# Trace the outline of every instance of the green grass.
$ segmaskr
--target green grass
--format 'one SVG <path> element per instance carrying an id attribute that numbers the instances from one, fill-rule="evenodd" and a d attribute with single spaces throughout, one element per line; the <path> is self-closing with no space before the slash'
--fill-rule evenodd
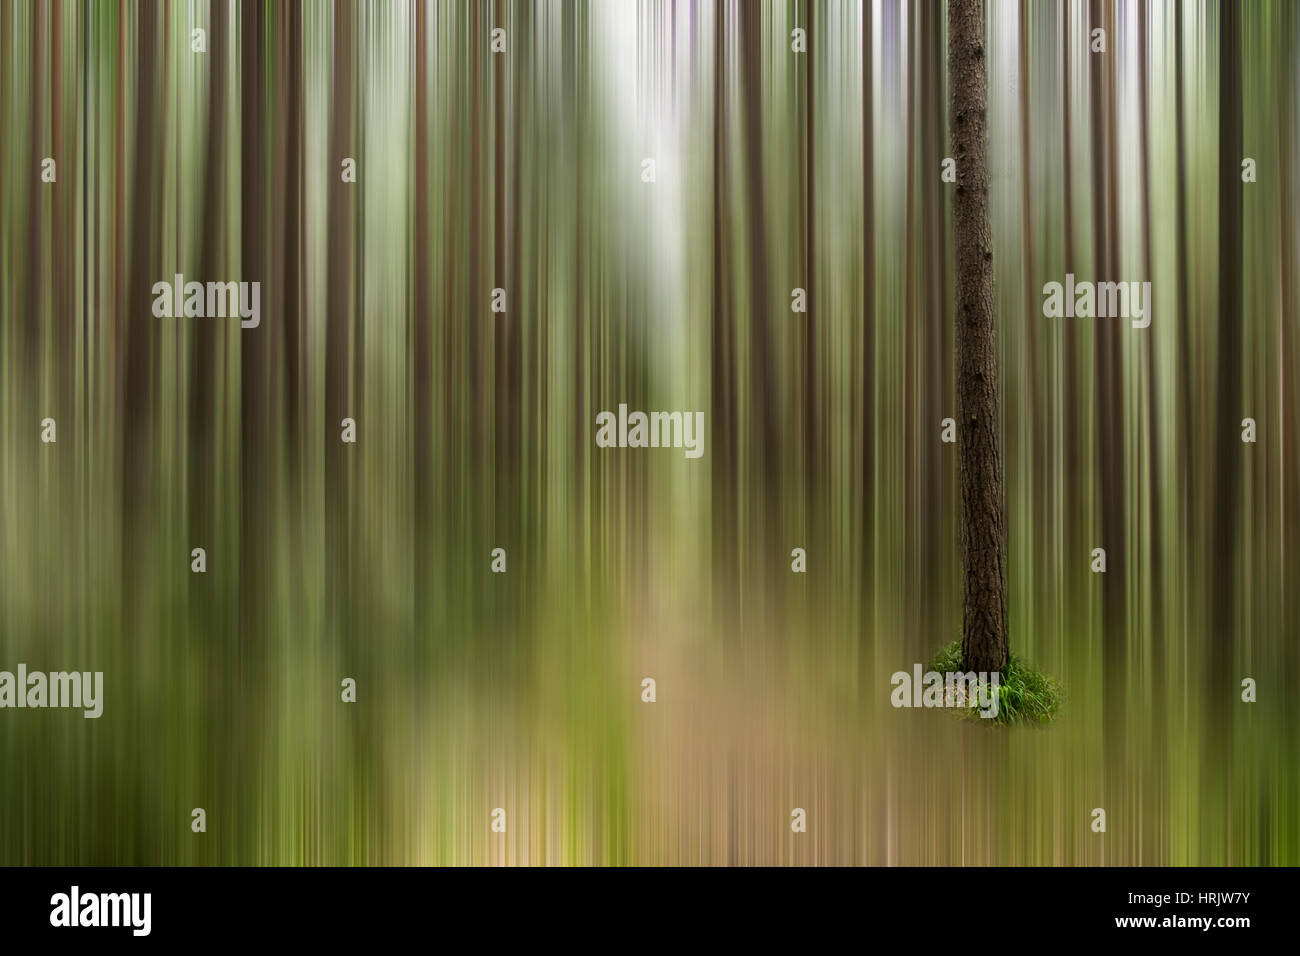
<path id="1" fill-rule="evenodd" d="M 985 718 L 980 715 L 979 702 L 982 691 L 968 705 L 951 708 L 961 716 L 976 719 L 979 723 L 1000 724 L 1025 723 L 1043 725 L 1052 722 L 1062 706 L 1063 691 L 1055 679 L 1033 669 L 1012 652 L 995 691 L 999 702 L 996 717 Z M 960 641 L 955 641 L 942 648 L 927 668 L 944 674 L 963 671 Z"/>

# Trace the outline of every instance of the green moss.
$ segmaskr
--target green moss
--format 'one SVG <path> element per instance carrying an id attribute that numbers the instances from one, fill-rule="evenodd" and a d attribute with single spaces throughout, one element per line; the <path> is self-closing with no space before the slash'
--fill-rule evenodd
<path id="1" fill-rule="evenodd" d="M 998 700 L 997 715 L 992 718 L 981 717 L 978 702 L 983 690 L 970 702 L 951 708 L 961 716 L 975 719 L 981 723 L 1002 725 L 1016 723 L 1043 725 L 1051 722 L 1057 715 L 1063 702 L 1063 691 L 1056 680 L 1031 668 L 1020 658 L 1011 653 L 1007 666 L 999 676 L 999 683 L 995 690 Z M 942 648 L 927 669 L 942 673 L 963 672 L 960 640 Z"/>

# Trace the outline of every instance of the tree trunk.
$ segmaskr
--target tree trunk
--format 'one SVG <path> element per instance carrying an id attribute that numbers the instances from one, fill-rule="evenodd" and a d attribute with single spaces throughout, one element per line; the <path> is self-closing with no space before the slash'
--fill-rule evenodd
<path id="1" fill-rule="evenodd" d="M 859 527 L 862 546 L 862 600 L 866 608 L 874 607 L 875 585 L 875 494 L 876 444 L 875 371 L 876 366 L 874 161 L 873 58 L 873 9 L 868 5 L 862 8 L 862 51 L 863 223 L 862 282 L 863 325 L 859 363 L 861 387 L 861 416 L 858 436 L 860 455 L 862 508 Z M 859 670 L 860 686 L 866 687 L 869 679 L 870 641 L 874 639 L 874 627 L 865 626 L 871 617 L 865 616 L 864 625 L 861 629 L 862 645 L 859 651 Z"/>
<path id="2" fill-rule="evenodd" d="M 1214 725 L 1221 730 L 1230 725 L 1229 695 L 1223 687 L 1224 676 L 1232 673 L 1232 641 L 1238 627 L 1235 617 L 1236 580 L 1233 571 L 1236 543 L 1242 457 L 1238 423 L 1241 417 L 1242 355 L 1243 230 L 1242 221 L 1243 188 L 1240 173 L 1243 140 L 1241 32 L 1240 9 L 1236 4 L 1224 4 L 1220 9 L 1219 222 L 1219 255 L 1218 364 L 1216 406 L 1214 487 L 1213 556 L 1218 568 L 1216 587 L 1211 590 L 1211 617 L 1213 649 L 1207 673 Z"/>
<path id="3" fill-rule="evenodd" d="M 1035 268 L 1035 238 L 1032 175 L 1033 165 L 1030 84 L 1029 0 L 1021 0 L 1019 10 L 1018 92 L 1020 119 L 1021 197 L 1021 243 L 1028 388 L 1028 435 L 1033 448 L 1032 483 L 1033 511 L 1033 546 L 1035 555 L 1048 553 L 1045 535 L 1049 520 L 1046 494 L 1049 486 L 1047 478 L 1049 441 L 1045 434 L 1044 422 L 1047 404 L 1041 383 L 1037 329 L 1042 319 L 1038 289 L 1038 274 Z"/>
<path id="4" fill-rule="evenodd" d="M 1126 507 L 1124 421 L 1119 397 L 1123 379 L 1123 362 L 1115 323 L 1093 322 L 1095 414 L 1094 418 L 1097 507 L 1100 517 L 1101 541 L 1108 554 L 1109 570 L 1100 580 L 1102 623 L 1102 679 L 1107 689 L 1103 711 L 1103 751 L 1119 773 L 1123 765 L 1126 694 L 1123 690 L 1127 656 L 1127 577 L 1130 572 Z M 1093 169 L 1092 211 L 1093 215 L 1094 269 L 1098 276 L 1115 276 L 1119 269 L 1119 214 L 1113 55 L 1108 55 L 1090 66 L 1090 102 Z M 1089 29 L 1099 27 L 1113 36 L 1113 4 L 1095 0 L 1090 9 Z"/>
<path id="5" fill-rule="evenodd" d="M 240 409 L 239 632 L 242 674 L 244 654 L 251 660 L 261 660 L 269 618 L 271 567 L 271 546 L 266 533 L 270 516 L 271 442 L 268 419 L 270 414 L 270 338 L 275 328 L 269 325 L 256 332 L 243 332 L 240 336 Z M 247 0 L 241 8 L 241 180 L 240 258 L 241 280 L 268 285 L 268 196 L 266 146 L 267 29 L 266 12 L 260 4 Z"/>
<path id="6" fill-rule="evenodd" d="M 927 347 L 947 359 L 946 308 L 946 258 L 944 200 L 946 188 L 937 174 L 944 151 L 942 129 L 942 40 L 941 7 L 924 3 L 919 10 L 920 117 L 921 179 L 921 230 L 923 254 L 929 274 L 921 295 L 922 320 L 916 327 Z M 951 380 L 945 371 L 949 363 L 941 359 L 928 366 L 920 388 L 919 500 L 922 511 L 918 522 L 919 628 L 922 642 L 931 644 L 939 622 L 952 622 L 952 616 L 939 612 L 942 596 L 953 593 L 941 586 L 943 562 L 943 536 L 949 530 L 947 509 L 949 482 L 945 474 L 946 446 L 934 439 L 933 429 L 951 410 Z"/>
<path id="7" fill-rule="evenodd" d="M 1161 468 L 1159 452 L 1161 420 L 1155 340 L 1149 336 L 1145 342 L 1147 385 L 1149 516 L 1151 597 L 1152 605 L 1151 618 L 1152 654 L 1155 679 L 1153 686 L 1153 728 L 1157 739 L 1164 739 L 1166 697 L 1165 674 L 1165 604 L 1163 574 L 1164 555 Z M 1149 71 L 1148 28 L 1150 5 L 1145 1 L 1139 19 L 1140 123 L 1144 278 L 1153 278 L 1154 268 L 1150 174 Z"/>
<path id="8" fill-rule="evenodd" d="M 991 228 L 989 215 L 986 125 L 986 64 L 984 38 L 984 6 L 981 0 L 949 0 L 950 133 L 958 171 L 954 212 L 956 262 L 957 350 L 963 580 L 962 664 L 966 670 L 999 671 L 1005 667 L 1008 655 L 1005 589 L 1005 532 L 994 313 Z"/>
<path id="9" fill-rule="evenodd" d="M 1192 404 L 1193 371 L 1191 361 L 1191 326 L 1192 304 L 1190 300 L 1188 269 L 1187 214 L 1188 175 L 1186 157 L 1187 136 L 1185 114 L 1183 4 L 1174 4 L 1175 94 L 1175 122 L 1176 136 L 1175 169 L 1177 188 L 1175 229 L 1176 241 L 1176 298 L 1178 305 L 1177 336 L 1179 403 L 1179 445 L 1182 468 L 1182 519 L 1188 535 L 1187 545 L 1193 554 L 1197 554 L 1197 545 L 1201 541 L 1199 523 L 1191 519 L 1197 502 L 1198 474 L 1191 448 L 1194 429 Z"/>
<path id="10" fill-rule="evenodd" d="M 780 469 L 780 448 L 775 409 L 775 382 L 768 251 L 766 247 L 767 221 L 764 186 L 766 179 L 764 160 L 763 111 L 763 66 L 765 55 L 762 40 L 762 11 L 757 5 L 741 4 L 739 10 L 740 78 L 744 104 L 744 152 L 745 196 L 748 203 L 749 261 L 752 367 L 750 391 L 754 437 L 758 450 L 759 477 L 764 495 L 778 492 Z"/>
<path id="11" fill-rule="evenodd" d="M 328 504 L 324 527 L 326 583 L 330 604 L 328 609 L 336 637 L 345 641 L 351 633 L 352 551 L 350 535 L 352 507 L 348 504 L 354 492 L 346 453 L 338 432 L 345 417 L 360 418 L 352 399 L 348 369 L 355 291 L 353 282 L 354 238 L 360 228 L 351 186 L 342 180 L 338 167 L 344 157 L 358 158 L 353 131 L 353 91 L 356 80 L 353 52 L 354 10 L 347 4 L 339 4 L 334 11 L 330 132 L 331 175 L 326 200 L 326 218 L 329 224 L 325 310 L 324 423 L 324 499 Z"/>
<path id="12" fill-rule="evenodd" d="M 1068 556 L 1082 553 L 1078 516 L 1083 512 L 1082 503 L 1078 397 L 1080 393 L 1078 333 L 1076 323 L 1068 322 L 1064 324 L 1064 342 L 1061 360 L 1064 370 L 1062 501 L 1066 519 L 1063 523 L 1063 553 Z M 1071 10 L 1063 5 L 1060 9 L 1061 23 L 1062 93 L 1061 108 L 1062 123 L 1064 263 L 1066 273 L 1075 271 L 1074 208 L 1072 195 L 1073 175 L 1072 151 L 1073 147 L 1071 79 Z M 1076 578 L 1067 575 L 1064 596 L 1066 614 L 1078 606 Z"/>

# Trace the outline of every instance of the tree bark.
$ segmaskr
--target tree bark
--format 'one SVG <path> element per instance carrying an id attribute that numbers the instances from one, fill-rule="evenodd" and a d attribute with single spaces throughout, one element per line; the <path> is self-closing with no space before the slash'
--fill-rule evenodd
<path id="1" fill-rule="evenodd" d="M 1111 322 L 1094 322 L 1094 441 L 1101 540 L 1106 551 L 1110 569 L 1100 580 L 1102 623 L 1102 680 L 1107 690 L 1103 712 L 1103 751 L 1118 774 L 1124 765 L 1126 696 L 1122 689 L 1126 674 L 1129 553 L 1125 482 L 1124 420 L 1119 396 L 1124 374 L 1118 331 Z M 1119 237 L 1118 180 L 1114 53 L 1094 62 L 1089 70 L 1093 185 L 1092 196 L 1094 267 L 1098 276 L 1115 276 L 1119 269 Z M 1113 4 L 1095 0 L 1090 7 L 1089 28 L 1102 27 L 1108 36 L 1114 36 Z"/>
<path id="2" fill-rule="evenodd" d="M 820 502 L 824 497 L 816 491 L 823 465 L 821 458 L 823 444 L 818 430 L 821 419 L 819 405 L 817 357 L 818 301 L 815 294 L 817 259 L 815 209 L 816 186 L 815 125 L 815 90 L 814 57 L 804 55 L 806 89 L 805 110 L 805 124 L 804 225 L 805 229 L 803 277 L 805 291 L 811 306 L 803 316 L 805 329 L 803 398 L 804 406 L 804 465 L 805 487 L 810 502 Z M 815 6 L 807 6 L 807 28 L 809 37 L 813 37 Z"/>
<path id="3" fill-rule="evenodd" d="M 1018 91 L 1020 118 L 1022 278 L 1023 284 L 1029 408 L 1028 413 L 1028 433 L 1033 447 L 1032 486 L 1033 508 L 1033 545 L 1035 554 L 1046 554 L 1045 532 L 1048 525 L 1047 480 L 1048 460 L 1047 451 L 1051 443 L 1044 434 L 1046 401 L 1041 383 L 1037 328 L 1042 319 L 1038 289 L 1038 274 L 1035 268 L 1035 238 L 1032 176 L 1033 162 L 1030 86 L 1030 40 L 1028 19 L 1030 12 L 1028 0 L 1021 0 L 1019 10 Z"/>
<path id="4" fill-rule="evenodd" d="M 945 236 L 944 186 L 938 174 L 944 152 L 942 71 L 943 65 L 941 7 L 924 3 L 919 9 L 919 46 L 921 121 L 919 130 L 921 158 L 921 230 L 923 254 L 928 274 L 921 295 L 922 318 L 917 328 L 928 348 L 948 357 L 945 283 L 947 251 Z M 947 360 L 929 365 L 920 385 L 919 503 L 922 510 L 918 523 L 919 614 L 921 642 L 931 644 L 938 622 L 952 622 L 952 616 L 941 612 L 941 597 L 952 592 L 941 586 L 944 532 L 951 532 L 946 506 L 950 479 L 944 472 L 949 458 L 942 443 L 933 440 L 933 430 L 951 407 L 951 378 L 946 374 Z"/>
<path id="5" fill-rule="evenodd" d="M 875 594 L 875 445 L 876 441 L 875 374 L 876 367 L 874 162 L 873 57 L 873 10 L 869 4 L 861 9 L 862 63 L 863 210 L 862 291 L 863 326 L 858 365 L 861 384 L 861 414 L 858 433 L 858 446 L 860 453 L 861 487 L 860 539 L 862 543 L 861 606 L 866 609 L 861 629 L 858 670 L 860 688 L 869 686 L 871 651 L 875 628 L 872 612 Z M 870 695 L 862 693 L 861 701 L 864 708 Z"/>
<path id="6" fill-rule="evenodd" d="M 1232 571 L 1235 556 L 1242 463 L 1239 423 L 1241 417 L 1242 355 L 1243 230 L 1242 219 L 1243 189 L 1240 175 L 1243 139 L 1241 30 L 1240 7 L 1227 2 L 1220 9 L 1219 220 L 1219 276 L 1217 405 L 1216 409 L 1214 487 L 1213 556 L 1222 570 L 1211 593 L 1212 652 L 1208 674 L 1215 728 L 1230 727 L 1229 695 L 1222 689 L 1223 676 L 1232 672 L 1232 643 L 1239 625 L 1235 620 L 1236 581 Z"/>
<path id="7" fill-rule="evenodd" d="M 268 420 L 270 413 L 270 338 L 275 329 L 267 322 L 259 330 L 240 333 L 240 403 L 239 644 L 240 660 L 260 661 L 269 619 L 271 563 L 267 529 L 271 508 L 270 495 L 272 447 Z M 245 0 L 240 13 L 241 45 L 241 180 L 240 258 L 241 280 L 268 285 L 268 196 L 266 148 L 267 26 L 263 6 L 250 0 Z"/>
<path id="8" fill-rule="evenodd" d="M 733 307 L 730 291 L 732 287 L 731 225 L 733 214 L 728 187 L 727 133 L 730 117 L 728 113 L 728 75 L 726 69 L 727 8 L 720 0 L 716 0 L 714 12 L 712 171 L 713 220 L 712 225 L 712 300 L 710 406 L 718 437 L 712 463 L 713 551 L 717 556 L 730 555 L 715 562 L 714 593 L 728 596 L 721 605 L 719 625 L 724 627 L 732 612 L 738 574 L 738 548 L 739 504 L 730 490 L 735 487 L 739 470 L 737 442 L 739 411 Z"/>
<path id="9" fill-rule="evenodd" d="M 325 311 L 324 422 L 324 499 L 327 504 L 324 533 L 326 584 L 330 602 L 329 612 L 336 636 L 345 641 L 352 632 L 350 623 L 353 561 L 351 534 L 353 507 L 349 504 L 354 494 L 346 452 L 338 432 L 345 417 L 360 419 L 349 376 L 349 345 L 355 313 L 354 240 L 360 226 L 353 190 L 361 187 L 342 181 L 340 167 L 343 157 L 359 158 L 353 127 L 353 91 L 356 81 L 353 48 L 355 12 L 350 3 L 335 6 L 332 52 L 330 139 L 331 173 L 326 202 L 326 217 L 329 224 Z"/>
<path id="10" fill-rule="evenodd" d="M 1179 446 L 1182 468 L 1182 519 L 1188 535 L 1188 548 L 1195 554 L 1200 540 L 1199 522 L 1191 519 L 1196 506 L 1199 477 L 1192 452 L 1194 430 L 1192 392 L 1194 378 L 1191 360 L 1191 323 L 1192 306 L 1189 289 L 1187 234 L 1187 208 L 1188 178 L 1186 156 L 1187 139 L 1185 113 L 1183 4 L 1174 4 L 1175 108 L 1176 148 L 1175 155 L 1175 174 L 1177 186 L 1175 232 L 1176 236 L 1176 298 L 1178 305 L 1177 338 L 1179 405 Z"/>
<path id="11" fill-rule="evenodd" d="M 1153 685 L 1154 728 L 1156 739 L 1164 739 L 1166 698 L 1165 674 L 1165 618 L 1162 492 L 1160 458 L 1160 417 L 1158 375 L 1154 339 L 1150 337 L 1145 341 L 1147 384 L 1149 514 L 1151 598 L 1152 603 L 1151 618 L 1152 653 L 1155 678 Z M 1146 278 L 1154 278 L 1150 171 L 1149 73 L 1148 58 L 1150 4 L 1144 1 L 1139 19 L 1140 121 L 1144 273 Z"/>
<path id="12" fill-rule="evenodd" d="M 186 331 L 191 342 L 189 413 L 189 495 L 188 516 L 190 540 L 211 550 L 218 519 L 216 466 L 217 376 L 218 355 L 226 333 L 217 323 L 190 323 Z M 209 99 L 198 268 L 198 275 L 205 280 L 223 274 L 224 220 L 226 189 L 226 84 L 229 11 L 224 3 L 214 3 L 211 8 Z M 204 606 L 209 590 L 200 579 L 192 578 L 190 599 L 198 621 L 207 620 L 212 610 Z"/>
<path id="13" fill-rule="evenodd" d="M 863 57 L 862 80 L 863 182 L 863 237 L 862 271 L 863 329 L 859 359 L 862 405 L 859 439 L 861 462 L 863 573 L 864 590 L 868 601 L 873 597 L 875 576 L 874 541 L 876 410 L 875 406 L 876 332 L 875 231 L 874 188 L 873 27 L 871 6 L 862 8 L 862 41 Z"/>
<path id="14" fill-rule="evenodd" d="M 962 663 L 966 670 L 1001 671 L 1008 657 L 1005 587 L 1005 531 L 994 312 L 991 230 L 988 203 L 984 6 L 981 0 L 949 0 L 950 130 L 957 170 L 954 216 L 956 261 L 957 348 L 963 585 Z"/>
<path id="15" fill-rule="evenodd" d="M 1066 518 L 1063 523 L 1064 555 L 1081 554 L 1079 523 L 1082 505 L 1078 396 L 1080 392 L 1078 333 L 1076 324 L 1068 322 L 1064 326 L 1064 347 L 1061 359 L 1064 367 L 1063 446 L 1062 502 Z M 1064 259 L 1065 272 L 1075 271 L 1075 259 L 1072 149 L 1073 145 L 1071 79 L 1071 10 L 1063 5 L 1060 9 L 1061 23 L 1062 94 L 1061 106 L 1062 126 Z M 1080 592 L 1074 578 L 1065 575 L 1066 587 L 1064 596 L 1067 609 L 1078 607 L 1076 595 Z"/>
<path id="16" fill-rule="evenodd" d="M 756 5 L 742 4 L 738 6 L 740 54 L 739 74 L 744 103 L 744 156 L 745 194 L 748 205 L 749 256 L 750 264 L 749 281 L 751 320 L 752 372 L 750 390 L 754 439 L 758 448 L 759 477 L 765 495 L 778 491 L 780 445 L 774 408 L 776 376 L 774 370 L 768 251 L 766 247 L 767 219 L 766 211 L 763 121 L 763 66 L 765 55 L 762 39 L 762 10 Z"/>

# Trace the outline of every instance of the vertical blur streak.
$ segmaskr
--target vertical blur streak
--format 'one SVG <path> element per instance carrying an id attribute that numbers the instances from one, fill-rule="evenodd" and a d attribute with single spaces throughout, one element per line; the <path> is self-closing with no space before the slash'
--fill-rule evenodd
<path id="1" fill-rule="evenodd" d="M 956 446 L 941 439 L 956 411 L 946 9 L 923 1 L 338 2 L 0 2 L 0 671 L 103 671 L 104 712 L 0 707 L 0 861 L 7 863 L 824 863 L 1300 863 L 1298 760 L 1300 427 L 1296 206 L 1300 20 L 1293 3 L 989 0 L 985 12 L 993 265 L 1006 492 L 1010 650 L 1063 683 L 1067 703 L 1052 727 L 993 729 L 890 703 L 891 679 L 961 636 Z M 1044 285 L 1076 281 L 1151 281 L 1150 323 L 1044 315 Z M 704 413 L 703 451 L 597 447 L 595 417 L 631 410 Z M 260 282 L 261 322 L 154 315 L 154 286 L 184 282 Z M 1107 834 L 1089 830 L 1094 807 L 1108 810 Z M 792 809 L 807 811 L 807 833 L 790 832 Z"/>
<path id="2" fill-rule="evenodd" d="M 1167 665 L 1166 659 L 1163 512 L 1160 453 L 1163 430 L 1160 426 L 1157 351 L 1154 341 L 1145 344 L 1147 464 L 1146 498 L 1149 509 L 1148 531 L 1151 592 L 1149 627 L 1151 664 L 1146 674 L 1151 686 L 1152 731 L 1156 740 L 1166 739 L 1167 688 L 1162 676 Z M 1149 107 L 1150 3 L 1145 0 L 1137 23 L 1139 27 L 1138 46 L 1139 66 L 1138 83 L 1141 180 L 1142 264 L 1143 275 L 1149 277 L 1154 273 L 1151 207 L 1152 203 Z M 1154 780 L 1149 784 L 1155 788 L 1156 800 L 1162 803 L 1168 799 L 1166 754 L 1158 751 L 1152 755 Z M 1161 859 L 1166 853 L 1166 836 L 1157 828 L 1149 828 L 1145 836 L 1144 855 Z"/>
<path id="3" fill-rule="evenodd" d="M 1243 146 L 1242 115 L 1242 47 L 1241 10 L 1237 3 L 1220 2 L 1219 16 L 1218 219 L 1219 249 L 1214 438 L 1208 445 L 1214 450 L 1211 554 L 1231 560 L 1237 557 L 1238 496 L 1241 480 L 1239 414 L 1242 374 L 1243 216 L 1241 159 Z M 1229 572 L 1209 592 L 1210 651 L 1207 655 L 1207 708 L 1211 736 L 1204 789 L 1211 812 L 1231 813 L 1233 794 L 1220 781 L 1231 780 L 1236 758 L 1232 748 L 1233 699 L 1218 692 L 1222 674 L 1232 671 L 1234 637 L 1243 634 L 1235 617 L 1237 576 Z"/>

